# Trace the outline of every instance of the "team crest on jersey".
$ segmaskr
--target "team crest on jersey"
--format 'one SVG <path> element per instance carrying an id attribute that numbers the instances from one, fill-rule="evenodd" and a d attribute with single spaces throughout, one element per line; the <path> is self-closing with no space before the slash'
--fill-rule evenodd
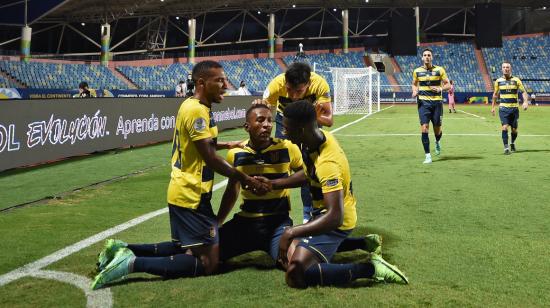
<path id="1" fill-rule="evenodd" d="M 206 120 L 203 118 L 198 118 L 194 121 L 194 125 L 193 126 L 195 130 L 200 131 L 204 130 L 206 127 Z"/>

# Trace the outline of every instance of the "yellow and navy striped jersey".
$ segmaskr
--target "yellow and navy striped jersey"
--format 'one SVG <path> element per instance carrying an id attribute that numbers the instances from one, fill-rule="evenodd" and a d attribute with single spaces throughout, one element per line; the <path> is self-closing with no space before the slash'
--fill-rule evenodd
<path id="1" fill-rule="evenodd" d="M 416 68 L 413 72 L 413 83 L 418 83 L 419 90 L 418 95 L 418 99 L 419 103 L 426 102 L 442 102 L 442 92 L 431 91 L 430 87 L 442 87 L 442 80 L 448 79 L 446 72 L 443 67 L 433 65 L 431 69 L 426 69 L 424 66 Z"/>
<path id="2" fill-rule="evenodd" d="M 298 147 L 289 141 L 276 138 L 272 138 L 272 144 L 265 149 L 258 152 L 248 146 L 249 140 L 243 141 L 244 148 L 234 148 L 228 151 L 227 157 L 227 161 L 237 169 L 250 176 L 260 175 L 270 179 L 275 179 L 287 177 L 291 174 L 291 171 L 296 171 L 302 168 L 303 164 L 301 153 Z M 241 211 L 238 215 L 249 217 L 259 217 L 277 214 L 288 214 L 290 207 L 290 196 L 289 189 L 274 190 L 262 196 L 258 196 L 247 190 L 242 189 L 241 194 L 242 202 L 240 206 Z"/>
<path id="3" fill-rule="evenodd" d="M 499 106 L 508 107 L 519 107 L 519 103 L 518 99 L 519 91 L 526 92 L 524 86 L 519 78 L 513 76 L 509 78 L 501 77 L 496 80 L 494 84 L 495 93 L 499 93 Z"/>
<path id="4" fill-rule="evenodd" d="M 278 112 L 282 113 L 287 105 L 293 102 L 288 97 L 288 95 L 285 84 L 286 84 L 285 74 L 283 73 L 274 78 L 269 84 L 263 95 L 263 99 L 267 100 L 269 104 L 277 108 Z M 312 71 L 310 78 L 310 85 L 307 90 L 304 97 L 301 99 L 305 99 L 313 103 L 323 103 L 331 101 L 330 90 L 328 83 L 325 79 Z"/>
<path id="5" fill-rule="evenodd" d="M 322 211 L 326 209 L 323 202 L 323 193 L 327 193 L 340 190 L 343 190 L 343 195 L 344 213 L 343 224 L 338 228 L 341 230 L 349 230 L 354 228 L 357 220 L 356 207 L 356 200 L 353 194 L 351 176 L 348 160 L 345 154 L 332 134 L 322 129 L 325 139 L 317 151 L 311 152 L 303 156 L 307 176 L 310 184 L 310 188 L 314 209 Z"/>
<path id="6" fill-rule="evenodd" d="M 178 111 L 173 139 L 171 166 L 172 166 L 171 179 L 169 184 L 167 197 L 168 203 L 185 208 L 196 209 L 200 206 L 211 211 L 210 199 L 211 199 L 214 175 L 214 171 L 207 167 L 205 162 L 197 150 L 194 141 L 209 138 L 216 140 L 218 133 L 217 127 L 209 108 L 196 99 L 192 97 L 183 102 Z"/>

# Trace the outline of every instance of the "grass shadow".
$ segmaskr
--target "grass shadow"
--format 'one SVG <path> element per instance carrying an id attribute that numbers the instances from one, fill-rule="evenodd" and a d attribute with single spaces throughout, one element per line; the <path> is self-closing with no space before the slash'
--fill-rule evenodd
<path id="1" fill-rule="evenodd" d="M 463 160 L 472 160 L 483 159 L 483 157 L 481 156 L 445 156 L 433 161 L 434 163 L 440 161 L 446 161 Z"/>

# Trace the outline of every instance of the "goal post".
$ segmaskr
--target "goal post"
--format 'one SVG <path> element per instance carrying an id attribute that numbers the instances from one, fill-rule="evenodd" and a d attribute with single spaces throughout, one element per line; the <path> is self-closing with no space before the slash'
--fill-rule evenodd
<path id="1" fill-rule="evenodd" d="M 334 103 L 333 114 L 370 114 L 374 112 L 380 111 L 380 73 L 371 67 L 363 68 L 342 68 L 330 67 L 332 75 L 334 98 Z"/>

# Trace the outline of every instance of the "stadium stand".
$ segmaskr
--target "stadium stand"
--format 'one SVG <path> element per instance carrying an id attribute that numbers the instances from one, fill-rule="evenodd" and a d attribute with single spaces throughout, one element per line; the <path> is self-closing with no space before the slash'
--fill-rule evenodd
<path id="1" fill-rule="evenodd" d="M 428 47 L 433 50 L 434 64 L 444 67 L 450 79 L 455 81 L 455 87 L 456 91 L 468 91 L 475 92 L 484 91 L 485 88 L 483 80 L 477 64 L 473 45 L 469 43 L 462 43 L 458 44 L 454 44 L 434 45 L 422 46 L 418 48 L 418 56 L 397 56 L 395 57 L 403 73 L 394 74 L 400 85 L 408 85 L 412 84 L 412 73 L 415 68 L 421 65 L 421 56 L 422 50 Z M 403 87 L 402 91 L 408 91 L 408 88 Z"/>
<path id="2" fill-rule="evenodd" d="M 532 81 L 527 79 L 550 79 L 550 36 L 538 36 L 534 37 L 504 38 L 503 43 L 503 48 L 487 48 L 483 49 L 483 54 L 486 61 L 487 67 L 492 79 L 494 80 L 502 75 L 501 70 L 501 63 L 504 61 L 510 61 L 512 65 L 512 74 L 522 79 L 528 92 L 550 92 L 550 81 Z"/>
<path id="3" fill-rule="evenodd" d="M 127 85 L 114 76 L 107 67 L 99 65 L 73 64 L 57 63 L 32 62 L 0 61 L 0 69 L 27 86 L 32 88 L 55 89 L 77 89 L 80 82 L 85 81 L 94 89 L 102 88 L 107 89 L 128 89 Z"/>
<path id="4" fill-rule="evenodd" d="M 220 61 L 224 68 L 229 81 L 237 88 L 241 81 L 245 81 L 248 89 L 252 92 L 263 92 L 271 80 L 283 71 L 274 59 L 262 58 L 256 58 L 252 59 L 246 59 L 235 61 Z"/>
<path id="5" fill-rule="evenodd" d="M 166 66 L 118 66 L 115 68 L 129 79 L 141 89 L 158 90 L 174 90 L 179 80 L 187 80 L 187 76 L 192 69 L 192 65 L 185 63 L 176 63 Z"/>
<path id="6" fill-rule="evenodd" d="M 0 76 L 0 88 L 17 88 L 18 86 L 10 80 L 1 75 Z"/>

